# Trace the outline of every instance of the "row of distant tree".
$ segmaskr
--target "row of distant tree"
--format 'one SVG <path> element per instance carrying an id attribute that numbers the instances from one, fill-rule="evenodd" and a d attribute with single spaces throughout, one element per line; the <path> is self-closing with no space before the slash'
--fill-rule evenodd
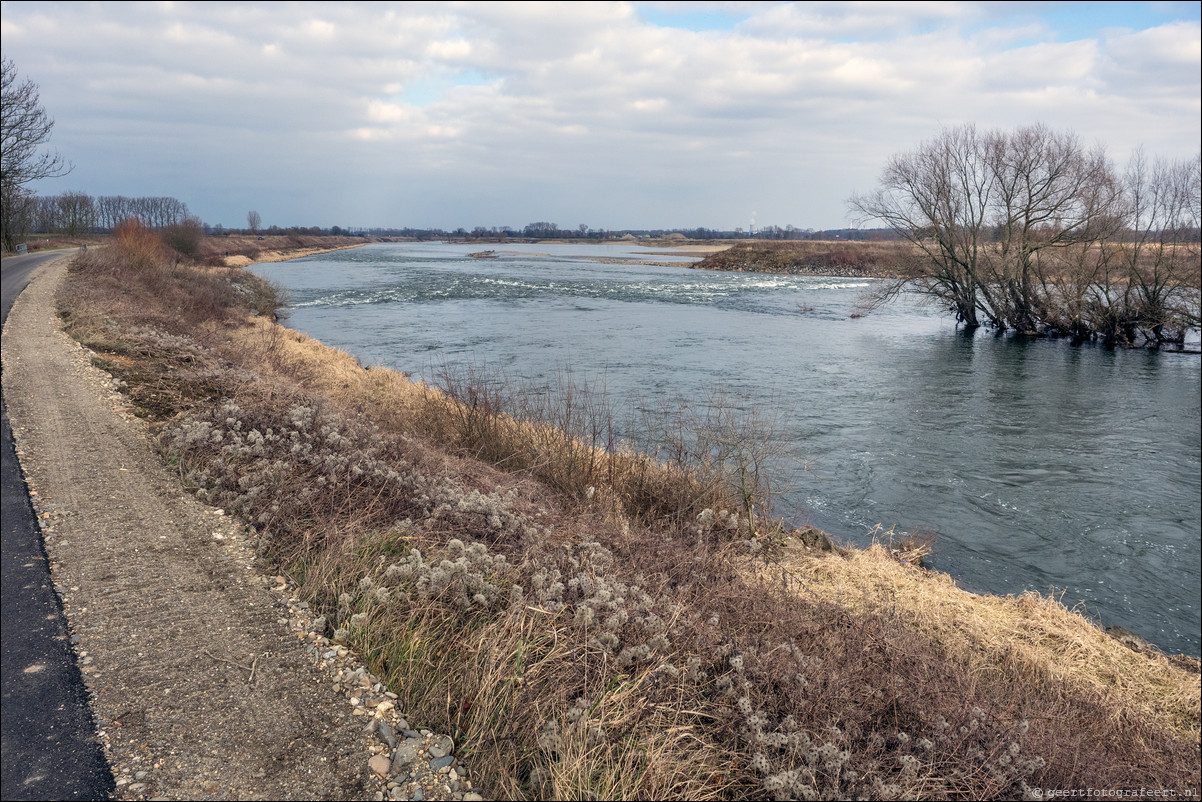
<path id="1" fill-rule="evenodd" d="M 562 228 L 553 222 L 533 222 L 522 227 L 502 226 L 447 229 L 437 228 L 381 228 L 349 229 L 345 232 L 385 237 L 401 237 L 425 240 L 447 239 L 484 241 L 506 239 L 588 239 L 601 241 L 631 236 L 638 238 L 662 238 L 678 235 L 688 239 L 701 240 L 736 239 L 749 238 L 780 240 L 824 240 L 831 239 L 868 240 L 889 240 L 899 238 L 891 229 L 850 229 L 816 230 L 808 228 L 769 226 L 748 230 L 740 227 L 733 229 L 688 228 L 652 229 L 615 229 L 593 228 L 583 224 L 573 228 Z"/>
<path id="2" fill-rule="evenodd" d="M 34 196 L 27 205 L 28 229 L 33 234 L 57 234 L 69 236 L 112 232 L 121 222 L 133 218 L 149 228 L 161 229 L 188 221 L 191 217 L 186 203 L 173 197 L 155 196 L 151 197 L 93 196 L 77 190 L 51 196 Z"/>
<path id="3" fill-rule="evenodd" d="M 505 239 L 591 239 L 600 241 L 628 236 L 643 238 L 659 238 L 677 235 L 696 240 L 729 239 L 750 237 L 775 240 L 840 239 L 856 240 L 896 238 L 892 231 L 885 229 L 847 229 L 818 231 L 808 228 L 768 226 L 749 231 L 739 228 L 728 230 L 704 228 L 596 230 L 584 224 L 571 228 L 562 228 L 554 222 L 533 222 L 522 227 L 502 226 L 447 229 L 438 228 L 390 227 L 356 228 L 337 226 L 262 226 L 261 216 L 251 211 L 246 229 L 205 224 L 191 214 L 186 203 L 176 198 L 163 196 L 131 197 L 116 195 L 93 196 L 79 191 L 69 191 L 58 195 L 31 196 L 25 205 L 25 219 L 20 227 L 29 233 L 74 236 L 110 233 L 122 222 L 131 218 L 152 229 L 162 229 L 187 223 L 201 227 L 208 236 L 235 234 L 399 237 L 423 240 L 452 239 L 483 241 Z"/>

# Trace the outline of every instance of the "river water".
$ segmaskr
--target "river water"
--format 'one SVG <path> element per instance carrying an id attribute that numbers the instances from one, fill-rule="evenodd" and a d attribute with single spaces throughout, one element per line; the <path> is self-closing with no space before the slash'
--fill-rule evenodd
<path id="1" fill-rule="evenodd" d="M 703 271 L 674 267 L 599 262 L 587 257 L 673 259 L 632 246 L 517 245 L 489 260 L 468 257 L 479 245 L 381 244 L 254 268 L 287 288 L 293 303 L 288 325 L 361 358 L 430 380 L 439 368 L 486 365 L 519 380 L 543 384 L 567 367 L 577 380 L 603 381 L 611 398 L 626 409 L 674 399 L 706 400 L 716 393 L 737 404 L 780 412 L 782 438 L 796 456 L 782 468 L 779 515 L 820 527 L 846 541 L 865 545 L 875 524 L 934 535 L 932 567 L 950 574 L 969 590 L 1005 594 L 1033 590 L 1056 595 L 1107 625 L 1122 625 L 1170 651 L 1199 655 L 1202 600 L 1202 369 L 1198 355 L 1154 353 L 957 331 L 950 317 L 909 296 L 862 317 L 854 313 L 872 281 Z"/>

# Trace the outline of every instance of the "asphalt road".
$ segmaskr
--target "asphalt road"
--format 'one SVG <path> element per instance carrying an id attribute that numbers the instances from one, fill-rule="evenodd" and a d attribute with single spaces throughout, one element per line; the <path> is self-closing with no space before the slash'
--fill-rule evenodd
<path id="1" fill-rule="evenodd" d="M 1 798 L 5 800 L 30 800 L 107 799 L 113 791 L 113 778 L 105 757 L 96 740 L 87 695 L 76 661 L 62 607 L 50 576 L 45 548 L 15 452 L 6 406 L 0 393 L 0 464 L 0 499 L 3 511 L 0 527 L 0 653 L 2 712 L 0 719 Z M 38 264 L 64 255 L 63 250 L 3 259 L 0 268 L 3 320 Z"/>

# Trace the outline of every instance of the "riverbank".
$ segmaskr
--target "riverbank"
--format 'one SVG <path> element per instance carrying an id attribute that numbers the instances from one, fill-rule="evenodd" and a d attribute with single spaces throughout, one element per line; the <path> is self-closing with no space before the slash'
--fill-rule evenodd
<path id="1" fill-rule="evenodd" d="M 229 267 L 244 267 L 257 262 L 280 262 L 301 257 L 360 247 L 364 245 L 387 240 L 372 237 L 304 236 L 233 236 L 207 237 L 200 245 L 200 258 L 209 263 L 219 263 Z"/>
<path id="2" fill-rule="evenodd" d="M 803 241 L 761 241 L 739 242 L 726 249 L 707 255 L 704 259 L 689 266 L 695 269 L 798 275 L 886 278 L 897 278 L 903 275 L 905 263 L 913 257 L 908 243 L 896 241 Z"/>
<path id="3" fill-rule="evenodd" d="M 123 404 L 145 419 L 172 471 L 202 499 L 240 517 L 258 554 L 299 583 L 297 597 L 326 619 L 318 637 L 345 641 L 397 697 L 393 708 L 455 739 L 457 752 L 495 796 L 709 798 L 821 794 L 876 798 L 1020 795 L 1024 788 L 1197 787 L 1198 686 L 1196 663 L 1128 649 L 1064 607 L 1034 595 L 1008 599 L 974 596 L 882 549 L 835 554 L 746 515 L 727 489 L 626 454 L 609 455 L 537 425 L 513 422 L 469 381 L 470 406 L 390 371 L 363 367 L 352 358 L 247 312 L 245 298 L 264 293 L 244 271 L 173 267 L 131 272 L 116 255 L 92 254 L 105 268 L 73 272 L 60 302 L 69 326 L 120 384 Z"/>

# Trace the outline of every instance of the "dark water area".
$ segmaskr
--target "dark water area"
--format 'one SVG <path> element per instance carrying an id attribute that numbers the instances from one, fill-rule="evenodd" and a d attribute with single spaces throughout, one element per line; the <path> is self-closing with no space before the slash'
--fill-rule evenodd
<path id="1" fill-rule="evenodd" d="M 546 384 L 567 367 L 578 380 L 601 381 L 619 408 L 722 395 L 734 404 L 780 412 L 780 436 L 796 457 L 783 469 L 778 515 L 825 529 L 842 540 L 866 546 L 876 525 L 934 536 L 932 567 L 950 574 L 966 589 L 993 593 L 1050 592 L 1108 626 L 1121 624 L 1167 650 L 1199 655 L 1202 599 L 1202 366 L 1196 354 L 1166 354 L 958 331 L 947 314 L 909 296 L 863 317 L 854 316 L 872 281 L 720 272 L 592 261 L 590 256 L 668 260 L 633 246 L 522 245 L 493 259 L 470 259 L 471 246 L 388 243 L 254 268 L 287 288 L 294 303 L 288 325 L 361 358 L 430 380 L 441 367 L 486 366 L 517 380 Z"/>

